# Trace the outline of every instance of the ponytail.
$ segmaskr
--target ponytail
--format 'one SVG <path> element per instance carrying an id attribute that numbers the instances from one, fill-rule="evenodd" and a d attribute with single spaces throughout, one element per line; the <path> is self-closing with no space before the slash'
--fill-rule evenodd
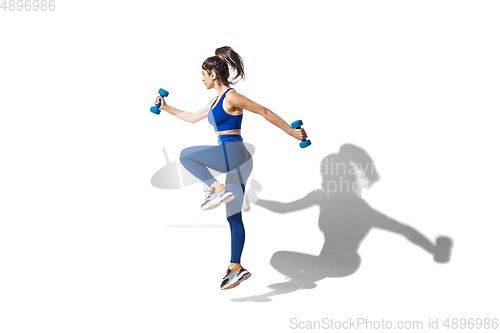
<path id="1" fill-rule="evenodd" d="M 214 70 L 217 74 L 217 80 L 222 84 L 228 86 L 228 85 L 237 83 L 241 79 L 245 79 L 244 67 L 242 58 L 229 46 L 225 46 L 216 49 L 215 56 L 210 57 L 205 60 L 201 68 L 210 73 Z M 235 73 L 234 78 L 230 79 L 230 67 Z"/>

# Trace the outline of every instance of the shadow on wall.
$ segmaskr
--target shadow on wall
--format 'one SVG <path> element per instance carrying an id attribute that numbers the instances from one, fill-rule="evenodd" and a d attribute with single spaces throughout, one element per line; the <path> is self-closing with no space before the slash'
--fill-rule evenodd
<path id="1" fill-rule="evenodd" d="M 447 237 L 437 237 L 435 244 L 415 229 L 390 218 L 370 207 L 361 197 L 361 191 L 364 187 L 368 189 L 380 178 L 375 168 L 374 162 L 364 150 L 351 144 L 344 144 L 337 153 L 328 155 L 321 162 L 322 185 L 320 189 L 311 192 L 301 199 L 288 203 L 258 199 L 257 193 L 260 189 L 260 184 L 254 180 L 246 191 L 250 202 L 274 212 L 283 214 L 307 208 L 316 204 L 320 207 L 319 228 L 323 232 L 325 241 L 319 256 L 287 251 L 278 251 L 272 256 L 270 263 L 278 271 L 288 277 L 289 281 L 268 286 L 272 291 L 259 295 L 230 300 L 236 302 L 252 301 L 259 302 L 273 301 L 270 297 L 292 292 L 301 289 L 316 288 L 316 282 L 328 277 L 344 277 L 355 273 L 360 266 L 361 260 L 358 251 L 360 244 L 372 228 L 379 228 L 402 235 L 409 241 L 433 255 L 435 261 L 439 263 L 449 262 L 452 240 Z"/>

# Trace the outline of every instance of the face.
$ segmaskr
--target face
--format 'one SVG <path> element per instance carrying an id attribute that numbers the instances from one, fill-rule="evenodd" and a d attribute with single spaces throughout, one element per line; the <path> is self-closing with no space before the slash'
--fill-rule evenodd
<path id="1" fill-rule="evenodd" d="M 209 74 L 206 70 L 203 69 L 202 72 L 202 80 L 204 83 L 207 89 L 211 89 L 214 88 L 214 84 L 216 77 L 216 75 L 214 71 L 211 71 L 213 72 Z"/>

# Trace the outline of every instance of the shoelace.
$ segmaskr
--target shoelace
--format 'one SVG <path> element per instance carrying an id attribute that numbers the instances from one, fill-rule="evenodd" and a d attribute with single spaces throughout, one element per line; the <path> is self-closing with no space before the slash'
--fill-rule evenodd
<path id="1" fill-rule="evenodd" d="M 226 278 L 229 274 L 230 276 L 230 274 L 232 271 L 230 268 L 228 268 L 226 274 Z M 233 271 L 238 271 L 236 270 L 241 269 L 243 270 L 243 267 L 241 266 L 239 267 L 237 267 L 239 268 Z"/>
<path id="2" fill-rule="evenodd" d="M 204 190 L 204 192 L 209 192 L 205 195 L 205 199 L 206 199 L 210 198 L 211 194 L 215 193 L 215 190 L 211 188 L 207 188 L 207 186 Z"/>

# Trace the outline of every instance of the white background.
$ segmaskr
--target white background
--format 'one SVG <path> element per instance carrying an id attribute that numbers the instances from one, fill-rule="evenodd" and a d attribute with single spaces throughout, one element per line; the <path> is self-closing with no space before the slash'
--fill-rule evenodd
<path id="1" fill-rule="evenodd" d="M 289 332 L 291 318 L 306 320 L 365 318 L 374 321 L 420 320 L 427 324 L 429 318 L 499 318 L 498 223 L 498 128 L 500 60 L 500 5 L 495 1 L 140 1 L 56 1 L 55 12 L 0 11 L 0 133 L 1 137 L 0 332 L 192 332 L 212 329 Z M 194 113 L 217 93 L 206 90 L 201 80 L 201 63 L 223 45 L 230 45 L 242 56 L 248 76 L 235 90 L 278 113 L 287 123 L 302 119 L 313 146 L 300 150 L 298 142 L 256 114 L 245 112 L 242 137 L 256 147 L 252 177 L 262 184 L 261 198 L 283 202 L 295 201 L 321 185 L 320 160 L 347 142 L 364 148 L 374 160 L 382 180 L 362 196 L 373 207 L 421 232 L 432 240 L 441 234 L 451 237 L 455 243 L 450 264 L 435 264 L 432 256 L 400 236 L 374 229 L 360 246 L 361 267 L 353 276 L 320 280 L 315 288 L 272 297 L 265 303 L 230 301 L 269 292 L 268 285 L 286 281 L 268 262 L 279 249 L 318 255 L 324 239 L 318 227 L 318 208 L 282 215 L 256 207 L 244 215 L 247 237 L 242 262 L 254 275 L 235 290 L 221 291 L 219 286 L 229 260 L 229 232 L 223 209 L 205 212 L 198 209 L 203 200 L 202 185 L 193 185 L 180 190 L 161 190 L 150 185 L 151 176 L 165 165 L 164 146 L 171 161 L 177 159 L 182 148 L 200 144 L 217 144 L 213 129 L 206 120 L 191 125 L 163 112 L 158 116 L 148 112 L 160 87 L 170 91 L 169 104 Z"/>

